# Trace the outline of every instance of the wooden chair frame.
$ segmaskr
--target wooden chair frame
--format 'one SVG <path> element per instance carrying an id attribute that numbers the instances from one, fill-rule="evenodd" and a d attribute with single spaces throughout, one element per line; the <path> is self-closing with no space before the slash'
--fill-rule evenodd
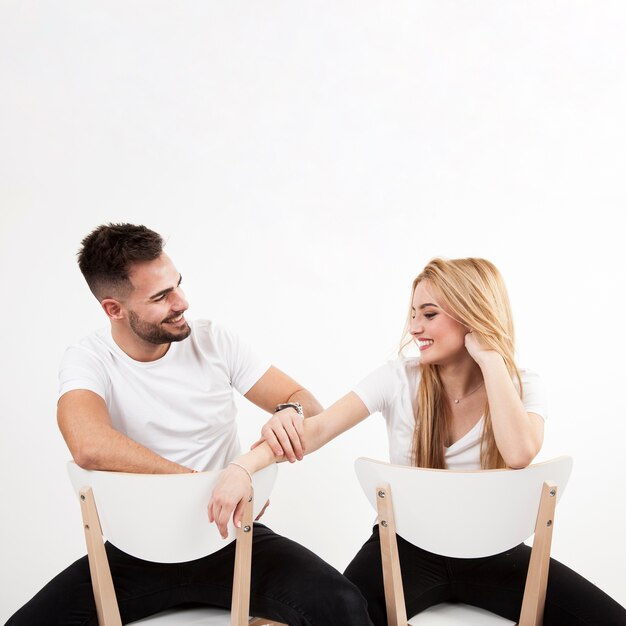
<path id="1" fill-rule="evenodd" d="M 92 584 L 96 606 L 99 626 L 122 626 L 120 614 L 110 569 L 106 553 L 101 525 L 92 488 L 87 488 L 80 491 L 79 495 Z M 236 530 L 236 546 L 231 613 L 231 626 L 286 626 L 285 624 L 261 618 L 249 618 L 249 607 L 253 526 L 253 496 L 250 497 L 244 509 L 241 527 Z"/>
<path id="2" fill-rule="evenodd" d="M 546 594 L 552 536 L 554 524 L 554 517 L 557 498 L 557 484 L 545 481 L 543 486 L 535 528 L 535 533 L 528 570 L 520 616 L 519 626 L 542 626 Z M 385 599 L 389 626 L 408 626 L 399 559 L 391 489 L 389 484 L 385 483 L 376 487 L 376 499 L 379 525 Z"/>

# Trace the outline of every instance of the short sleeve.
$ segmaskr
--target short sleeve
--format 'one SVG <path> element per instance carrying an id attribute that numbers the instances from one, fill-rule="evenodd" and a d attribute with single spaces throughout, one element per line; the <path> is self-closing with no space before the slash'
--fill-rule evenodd
<path id="1" fill-rule="evenodd" d="M 547 417 L 547 395 L 542 380 L 538 374 L 529 370 L 521 370 L 520 374 L 522 382 L 522 402 L 526 411 L 534 413 L 541 416 L 545 420 Z"/>
<path id="2" fill-rule="evenodd" d="M 109 379 L 102 363 L 96 356 L 81 346 L 71 346 L 65 352 L 59 368 L 59 398 L 64 394 L 70 391 L 80 389 L 92 391 L 106 400 Z"/>
<path id="3" fill-rule="evenodd" d="M 227 366 L 232 386 L 242 395 L 246 394 L 267 371 L 272 364 L 254 353 L 250 346 L 237 335 L 224 327 L 215 325 L 214 329 L 216 345 Z"/>
<path id="4" fill-rule="evenodd" d="M 397 390 L 397 375 L 395 370 L 397 366 L 396 362 L 389 362 L 375 370 L 367 376 L 352 389 L 365 404 L 370 414 L 380 411 L 389 406 Z"/>

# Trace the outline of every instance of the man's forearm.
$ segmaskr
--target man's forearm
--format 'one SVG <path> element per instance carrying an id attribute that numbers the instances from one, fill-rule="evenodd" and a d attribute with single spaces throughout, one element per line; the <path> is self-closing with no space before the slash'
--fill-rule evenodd
<path id="1" fill-rule="evenodd" d="M 160 474 L 189 473 L 190 469 L 164 458 L 112 428 L 106 434 L 102 433 L 97 442 L 87 443 L 72 453 L 77 464 L 86 469 L 125 472 L 133 473 Z"/>
<path id="2" fill-rule="evenodd" d="M 96 438 L 87 438 L 80 444 L 68 445 L 76 463 L 85 469 L 135 473 L 166 474 L 183 473 L 190 472 L 190 469 L 164 458 L 112 428 L 105 432 L 100 432 Z"/>
<path id="3" fill-rule="evenodd" d="M 324 410 L 324 408 L 313 395 L 313 394 L 306 389 L 300 389 L 294 393 L 289 397 L 288 402 L 298 402 L 302 405 L 304 414 L 307 418 L 320 413 Z"/>

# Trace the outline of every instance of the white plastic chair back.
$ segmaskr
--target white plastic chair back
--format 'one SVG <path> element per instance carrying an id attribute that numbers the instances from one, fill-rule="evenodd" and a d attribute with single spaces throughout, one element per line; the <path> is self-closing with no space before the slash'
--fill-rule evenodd
<path id="1" fill-rule="evenodd" d="M 84 488 L 92 488 L 104 537 L 123 552 L 144 560 L 165 563 L 185 562 L 204 557 L 222 548 L 235 538 L 235 528 L 230 523 L 228 540 L 222 539 L 215 524 L 209 523 L 207 506 L 220 471 L 212 471 L 193 474 L 157 474 L 153 475 L 84 470 L 72 462 L 68 462 L 68 470 L 73 487 L 78 495 Z M 254 518 L 259 513 L 269 496 L 276 478 L 277 466 L 273 464 L 253 475 L 254 497 Z"/>
<path id="2" fill-rule="evenodd" d="M 506 551 L 535 533 L 519 620 L 520 626 L 540 626 L 543 618 L 553 524 L 556 501 L 562 494 L 571 473 L 572 461 L 571 457 L 563 457 L 518 470 L 452 471 L 396 466 L 362 457 L 355 462 L 357 475 L 368 499 L 378 514 L 380 526 L 381 554 L 388 622 L 390 626 L 455 625 L 514 624 L 510 621 L 476 607 L 446 603 L 433 606 L 408 620 L 403 588 L 396 535 L 425 550 L 445 556 L 461 558 L 478 558 Z"/>
<path id="3" fill-rule="evenodd" d="M 572 467 L 572 457 L 560 457 L 553 460 L 536 464 L 520 470 L 451 471 L 399 466 L 364 458 L 356 459 L 355 468 L 359 481 L 369 501 L 376 511 L 376 486 L 387 483 L 391 487 L 396 533 L 411 543 L 427 551 L 450 557 L 475 558 L 500 553 L 524 541 L 534 533 L 538 507 L 544 482 L 551 481 L 558 485 L 557 499 L 561 497 L 570 475 Z"/>

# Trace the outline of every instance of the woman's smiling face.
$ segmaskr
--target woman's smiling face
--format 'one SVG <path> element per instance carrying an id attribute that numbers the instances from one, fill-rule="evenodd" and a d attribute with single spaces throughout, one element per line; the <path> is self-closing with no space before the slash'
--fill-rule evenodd
<path id="1" fill-rule="evenodd" d="M 443 365 L 465 355 L 465 336 L 469 329 L 459 322 L 455 320 L 444 310 L 436 293 L 427 280 L 423 280 L 416 286 L 413 296 L 411 316 L 409 330 L 419 348 L 422 363 Z"/>

